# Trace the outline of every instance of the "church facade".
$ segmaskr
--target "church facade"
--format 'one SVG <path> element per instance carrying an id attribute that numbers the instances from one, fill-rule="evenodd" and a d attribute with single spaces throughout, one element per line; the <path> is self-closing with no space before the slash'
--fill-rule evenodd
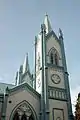
<path id="1" fill-rule="evenodd" d="M 69 81 L 67 69 L 65 53 L 63 39 L 63 35 L 61 29 L 59 29 L 59 35 L 58 37 L 52 29 L 48 16 L 49 15 L 45 15 L 45 18 L 43 23 L 41 26 L 41 30 L 39 34 L 35 37 L 35 71 L 34 75 L 31 74 L 29 66 L 28 58 L 28 54 L 26 54 L 25 60 L 23 65 L 21 65 L 19 70 L 16 74 L 16 80 L 15 85 L 12 85 L 4 83 L 0 83 L 0 116 L 1 120 L 73 120 L 70 91 L 69 85 Z"/>

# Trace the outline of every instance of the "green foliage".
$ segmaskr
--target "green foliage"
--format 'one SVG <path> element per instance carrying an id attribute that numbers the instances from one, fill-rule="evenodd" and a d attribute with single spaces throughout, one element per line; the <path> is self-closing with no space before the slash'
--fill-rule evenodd
<path id="1" fill-rule="evenodd" d="M 77 101 L 75 107 L 75 120 L 80 120 L 80 92 L 78 95 Z"/>

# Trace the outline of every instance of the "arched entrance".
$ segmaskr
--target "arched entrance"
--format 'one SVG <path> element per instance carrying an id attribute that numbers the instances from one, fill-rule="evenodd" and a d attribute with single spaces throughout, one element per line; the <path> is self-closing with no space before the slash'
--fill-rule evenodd
<path id="1" fill-rule="evenodd" d="M 28 102 L 24 101 L 22 102 L 16 106 L 12 112 L 11 117 L 10 115 L 10 120 L 37 120 L 36 114 L 34 110 L 30 104 Z"/>

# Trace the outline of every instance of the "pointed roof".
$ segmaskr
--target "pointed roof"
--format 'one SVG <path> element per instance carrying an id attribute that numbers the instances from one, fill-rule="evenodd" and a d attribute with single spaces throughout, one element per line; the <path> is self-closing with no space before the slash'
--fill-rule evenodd
<path id="1" fill-rule="evenodd" d="M 26 53 L 26 54 L 23 66 L 23 73 L 25 73 L 30 70 L 29 67 L 28 57 L 28 53 Z"/>
<path id="2" fill-rule="evenodd" d="M 52 32 L 52 28 L 50 23 L 49 18 L 47 14 L 47 12 L 44 19 L 44 20 L 43 24 L 44 22 L 46 29 L 46 34 L 50 32 L 51 30 Z"/>

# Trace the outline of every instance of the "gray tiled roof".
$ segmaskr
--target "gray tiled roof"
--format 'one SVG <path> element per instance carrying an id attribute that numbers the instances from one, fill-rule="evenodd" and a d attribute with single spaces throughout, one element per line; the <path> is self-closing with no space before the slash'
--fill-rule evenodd
<path id="1" fill-rule="evenodd" d="M 12 84 L 0 83 L 0 94 L 4 93 L 5 89 L 8 87 L 9 88 L 13 88 L 15 85 Z"/>

